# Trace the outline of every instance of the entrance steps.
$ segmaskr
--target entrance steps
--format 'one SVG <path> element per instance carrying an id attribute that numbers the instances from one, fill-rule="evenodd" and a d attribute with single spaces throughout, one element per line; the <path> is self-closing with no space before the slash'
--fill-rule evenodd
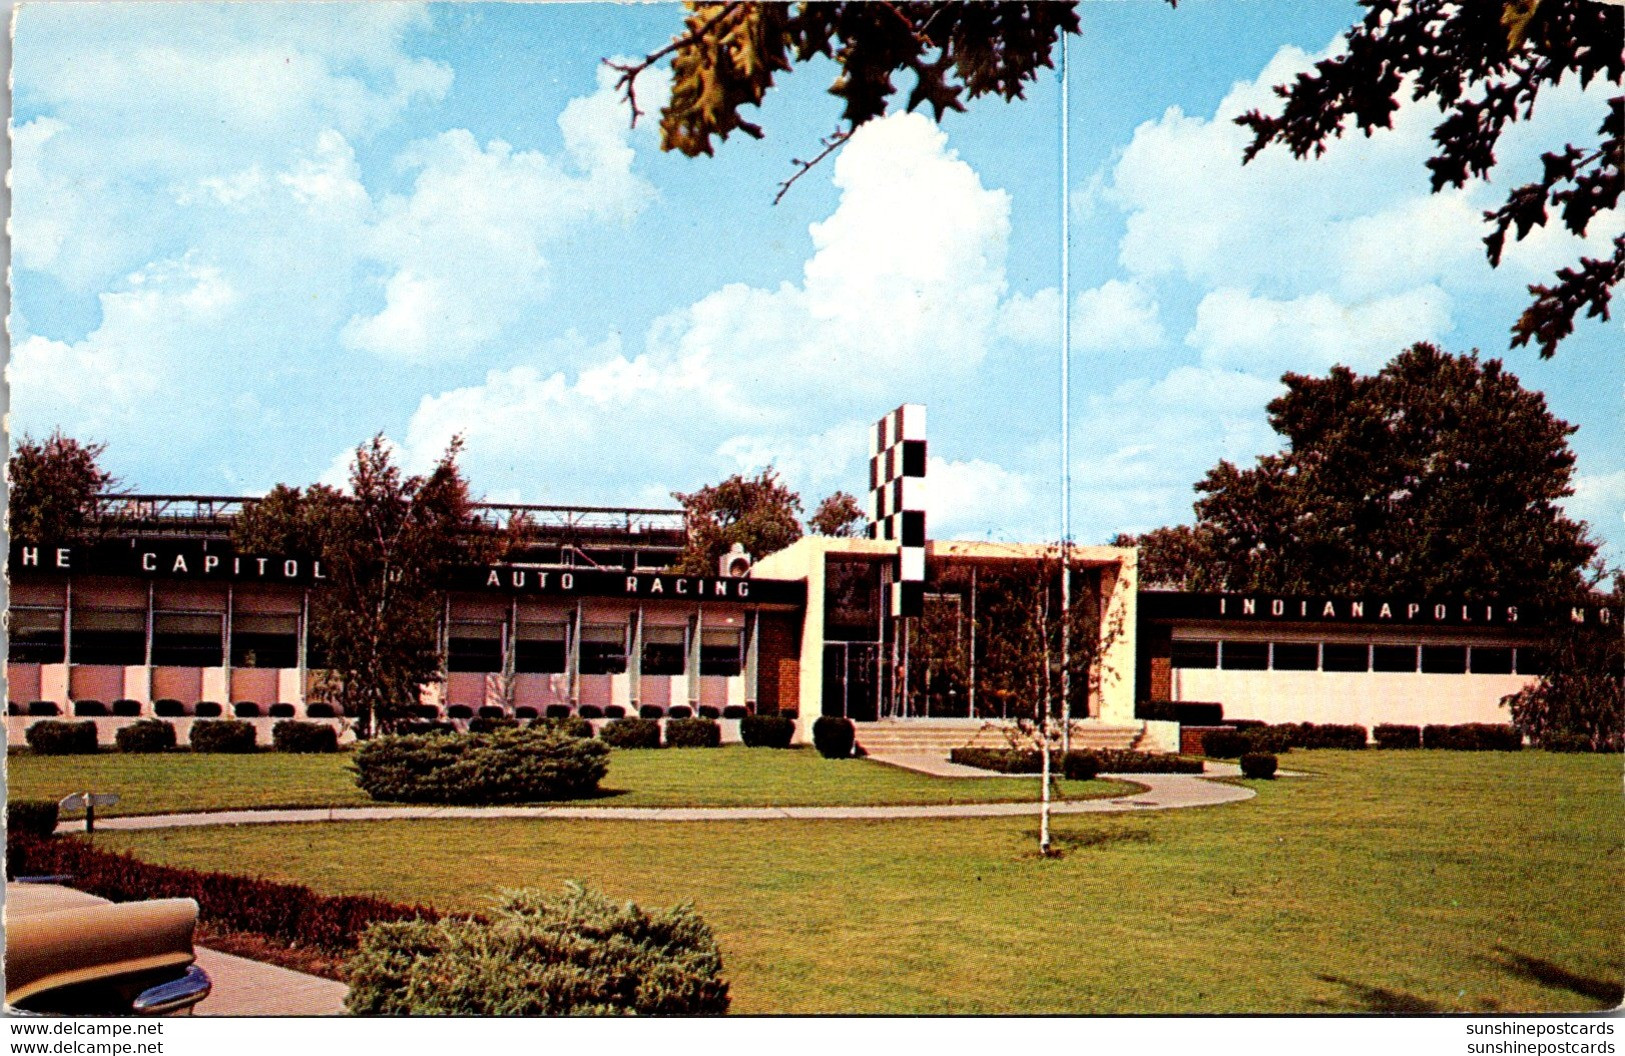
<path id="1" fill-rule="evenodd" d="M 946 758 L 953 749 L 963 747 L 1003 748 L 1012 746 L 1002 730 L 1007 724 L 994 720 L 940 719 L 901 719 L 855 723 L 857 743 L 870 755 L 935 755 Z M 1093 720 L 1073 721 L 1071 743 L 1075 749 L 1138 749 L 1143 736 L 1144 724 L 1108 725 Z"/>

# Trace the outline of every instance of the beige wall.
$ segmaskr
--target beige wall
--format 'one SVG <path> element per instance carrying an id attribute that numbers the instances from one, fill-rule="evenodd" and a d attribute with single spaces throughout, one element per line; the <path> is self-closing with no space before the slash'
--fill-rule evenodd
<path id="1" fill-rule="evenodd" d="M 1386 723 L 1411 725 L 1510 722 L 1510 713 L 1498 704 L 1501 698 L 1537 681 L 1528 675 L 1443 674 L 1404 672 L 1247 671 L 1214 669 L 1176 669 L 1171 672 L 1175 700 L 1222 702 L 1226 719 L 1254 719 L 1272 723 L 1311 721 L 1319 723 L 1356 724 L 1369 728 Z"/>

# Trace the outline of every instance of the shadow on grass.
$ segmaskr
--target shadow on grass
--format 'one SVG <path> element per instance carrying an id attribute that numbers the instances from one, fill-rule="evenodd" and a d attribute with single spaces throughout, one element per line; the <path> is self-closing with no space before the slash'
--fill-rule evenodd
<path id="1" fill-rule="evenodd" d="M 1495 946 L 1496 957 L 1488 958 L 1489 962 L 1517 977 L 1593 1000 L 1609 1008 L 1619 1006 L 1625 999 L 1625 986 L 1618 981 L 1611 981 L 1579 975 L 1549 961 L 1519 953 L 1502 946 Z"/>
<path id="2" fill-rule="evenodd" d="M 1101 829 L 1081 832 L 1061 832 L 1052 830 L 1049 859 L 1061 858 L 1072 852 L 1098 848 L 1127 843 L 1150 843 L 1154 838 L 1151 831 L 1144 829 Z M 1040 855 L 1035 846 L 1031 851 L 1023 854 L 1023 858 L 1041 859 L 1045 856 Z M 1032 828 L 1026 838 L 1036 845 L 1039 834 L 1037 828 Z"/>
<path id="3" fill-rule="evenodd" d="M 1318 979 L 1344 988 L 1361 1011 L 1384 1014 L 1407 1015 L 1437 1014 L 1445 1010 L 1436 1004 L 1411 994 L 1382 987 L 1373 986 L 1329 975 L 1321 974 Z"/>

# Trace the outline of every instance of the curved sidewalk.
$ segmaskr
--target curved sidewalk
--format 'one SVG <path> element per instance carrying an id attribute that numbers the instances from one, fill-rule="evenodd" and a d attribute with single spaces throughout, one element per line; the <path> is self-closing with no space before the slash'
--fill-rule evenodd
<path id="1" fill-rule="evenodd" d="M 704 807 L 593 807 L 571 806 L 475 807 L 389 806 L 344 808 L 266 809 L 98 818 L 98 831 L 121 831 L 228 825 L 429 819 L 498 819 L 521 818 L 568 820 L 682 822 L 778 820 L 894 820 L 1011 817 L 1038 814 L 1037 802 L 872 806 Z M 1244 801 L 1256 795 L 1250 788 L 1209 780 L 1214 776 L 1226 776 L 1222 770 L 1204 776 L 1161 774 L 1103 775 L 1145 786 L 1144 791 L 1119 797 L 1053 802 L 1053 814 L 1118 813 L 1205 806 Z M 64 822 L 58 829 L 62 832 L 82 831 L 79 822 Z"/>

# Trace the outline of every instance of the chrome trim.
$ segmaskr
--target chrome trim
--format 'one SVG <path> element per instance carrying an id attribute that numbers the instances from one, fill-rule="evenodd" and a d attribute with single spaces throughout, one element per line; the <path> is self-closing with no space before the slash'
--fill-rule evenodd
<path id="1" fill-rule="evenodd" d="M 152 987 L 139 994 L 132 1003 L 132 1011 L 139 1015 L 165 1015 L 189 1008 L 206 998 L 212 990 L 212 982 L 203 968 L 193 964 L 181 978 Z"/>

